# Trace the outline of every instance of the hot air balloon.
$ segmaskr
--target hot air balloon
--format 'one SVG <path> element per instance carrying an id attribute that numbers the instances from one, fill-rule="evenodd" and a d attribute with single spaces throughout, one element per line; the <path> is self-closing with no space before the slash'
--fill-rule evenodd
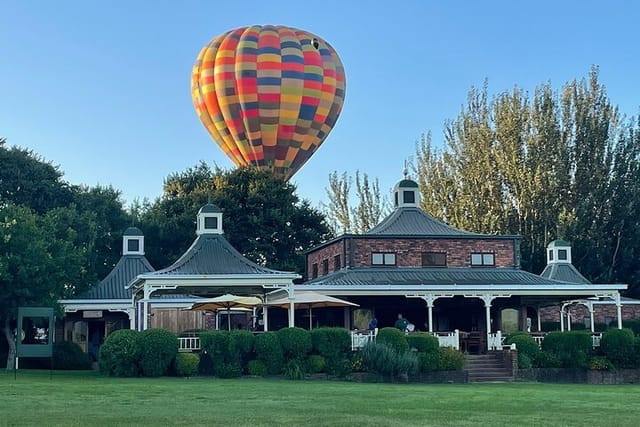
<path id="1" fill-rule="evenodd" d="M 273 171 L 275 175 L 287 180 L 301 168 L 323 142 L 335 124 L 342 108 L 345 94 L 345 76 L 343 66 L 335 50 L 321 38 L 303 30 L 281 26 L 266 25 L 245 27 L 232 30 L 212 39 L 201 51 L 193 68 L 191 84 L 193 102 L 200 119 L 212 137 L 237 166 L 251 165 Z"/>

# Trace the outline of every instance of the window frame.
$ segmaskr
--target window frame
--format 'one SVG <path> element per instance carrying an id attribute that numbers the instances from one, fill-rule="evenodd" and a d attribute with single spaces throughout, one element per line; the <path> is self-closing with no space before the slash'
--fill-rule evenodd
<path id="1" fill-rule="evenodd" d="M 323 260 L 322 261 L 322 275 L 327 275 L 329 272 L 329 259 L 327 258 Z"/>
<path id="2" fill-rule="evenodd" d="M 376 267 L 393 266 L 397 266 L 397 256 L 396 252 L 387 251 L 383 252 L 371 252 L 371 265 Z M 374 259 L 377 255 L 382 257 L 382 262 L 378 263 L 374 263 Z M 388 262 L 388 257 L 393 256 L 393 263 Z"/>
<path id="3" fill-rule="evenodd" d="M 342 268 L 341 261 L 341 256 L 340 254 L 333 256 L 333 271 L 338 271 Z"/>
<path id="4" fill-rule="evenodd" d="M 312 266 L 311 278 L 313 279 L 318 277 L 318 263 L 313 263 Z"/>
<path id="5" fill-rule="evenodd" d="M 495 261 L 496 256 L 495 252 L 471 252 L 469 260 L 471 267 L 496 267 L 496 259 Z M 474 256 L 480 256 L 480 263 L 474 263 Z M 491 263 L 485 261 L 485 257 L 491 256 Z"/>
<path id="6" fill-rule="evenodd" d="M 421 253 L 421 263 L 422 267 L 447 267 L 447 252 L 445 251 L 426 251 Z M 429 255 L 443 255 L 444 257 L 444 263 L 440 264 L 436 263 L 430 264 L 426 264 L 425 261 L 425 257 Z"/>

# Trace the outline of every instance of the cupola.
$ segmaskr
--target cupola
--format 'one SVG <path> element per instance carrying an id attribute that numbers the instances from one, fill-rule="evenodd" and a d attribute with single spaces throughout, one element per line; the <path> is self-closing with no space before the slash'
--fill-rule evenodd
<path id="1" fill-rule="evenodd" d="M 197 235 L 208 234 L 223 234 L 222 223 L 222 210 L 217 206 L 213 204 L 205 204 L 199 211 L 197 215 L 197 226 L 196 233 Z"/>
<path id="2" fill-rule="evenodd" d="M 548 244 L 547 249 L 547 264 L 572 264 L 571 251 L 571 246 L 569 242 L 561 240 L 554 240 Z"/>
<path id="3" fill-rule="evenodd" d="M 144 255 L 144 238 L 143 234 L 141 230 L 135 227 L 129 227 L 124 231 L 123 236 L 123 255 Z"/>
<path id="4" fill-rule="evenodd" d="M 420 201 L 420 196 L 419 185 L 414 181 L 405 177 L 405 179 L 401 180 L 394 188 L 394 208 L 411 207 L 419 207 Z"/>

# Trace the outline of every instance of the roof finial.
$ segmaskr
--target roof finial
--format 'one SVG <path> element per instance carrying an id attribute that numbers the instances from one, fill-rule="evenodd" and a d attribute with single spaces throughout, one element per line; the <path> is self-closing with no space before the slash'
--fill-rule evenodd
<path id="1" fill-rule="evenodd" d="M 406 159 L 405 158 L 403 171 L 404 179 L 408 179 L 408 160 Z"/>

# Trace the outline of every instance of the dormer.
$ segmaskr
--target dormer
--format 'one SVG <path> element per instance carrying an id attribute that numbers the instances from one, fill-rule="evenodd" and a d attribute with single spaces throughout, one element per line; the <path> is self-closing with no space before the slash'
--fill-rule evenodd
<path id="1" fill-rule="evenodd" d="M 394 188 L 394 208 L 411 207 L 419 207 L 420 201 L 420 196 L 419 185 L 415 181 L 405 178 L 398 183 Z"/>
<path id="2" fill-rule="evenodd" d="M 571 251 L 571 246 L 569 242 L 561 240 L 554 240 L 548 244 L 547 249 L 547 264 L 562 264 L 560 263 L 568 264 L 572 264 Z"/>
<path id="3" fill-rule="evenodd" d="M 217 206 L 213 204 L 207 204 L 200 209 L 197 215 L 197 228 L 196 233 L 197 235 L 208 234 L 223 234 L 222 223 L 222 210 Z"/>
<path id="4" fill-rule="evenodd" d="M 124 231 L 123 236 L 123 255 L 144 255 L 144 238 L 143 234 L 139 228 L 133 227 L 129 227 Z"/>

